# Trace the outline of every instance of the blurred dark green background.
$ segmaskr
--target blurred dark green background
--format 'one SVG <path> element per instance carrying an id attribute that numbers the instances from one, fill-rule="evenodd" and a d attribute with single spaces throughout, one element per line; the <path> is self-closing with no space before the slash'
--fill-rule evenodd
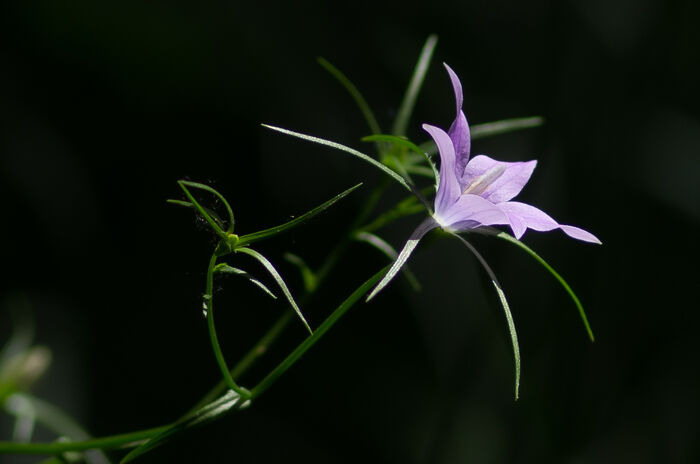
<path id="1" fill-rule="evenodd" d="M 536 263 L 503 241 L 475 239 L 507 291 L 519 331 L 523 361 L 521 400 L 512 398 L 512 357 L 504 318 L 476 261 L 456 242 L 442 241 L 421 248 L 410 262 L 425 288 L 417 295 L 399 280 L 371 304 L 361 304 L 250 409 L 185 436 L 145 457 L 143 462 L 621 463 L 698 462 L 699 385 L 697 336 L 698 226 L 700 219 L 700 121 L 697 62 L 700 39 L 698 2 L 653 0 L 496 2 L 483 1 L 383 2 L 195 3 L 183 6 L 162 2 L 10 2 L 0 8 L 0 191 L 3 201 L 1 298 L 27 298 L 35 313 L 38 343 L 51 347 L 55 362 L 33 392 L 72 413 L 96 436 L 161 425 L 186 411 L 218 378 L 200 308 L 206 267 L 213 240 L 189 212 L 164 203 L 179 194 L 175 180 L 182 178 L 211 183 L 233 202 L 239 234 L 286 221 L 359 181 L 374 182 L 378 175 L 353 158 L 264 130 L 263 122 L 307 132 L 371 151 L 358 140 L 369 132 L 347 93 L 315 61 L 321 55 L 339 67 L 361 89 L 387 132 L 425 38 L 435 32 L 440 40 L 408 133 L 417 142 L 426 138 L 419 128 L 423 121 L 447 127 L 453 115 L 452 93 L 440 62 L 448 62 L 463 79 L 466 115 L 473 124 L 511 117 L 543 115 L 548 123 L 542 128 L 475 142 L 472 150 L 504 160 L 539 159 L 538 169 L 520 198 L 542 208 L 562 222 L 582 226 L 602 238 L 602 248 L 576 242 L 559 233 L 528 233 L 524 239 L 568 279 L 585 304 L 598 341 L 589 344 L 573 305 L 555 281 Z M 221 281 L 217 307 L 220 335 L 230 362 L 243 353 L 284 309 L 241 281 Z M 301 293 L 300 277 L 281 255 L 290 250 L 317 266 L 368 194 L 367 187 L 308 225 L 257 247 L 286 275 L 295 293 Z M 318 301 L 304 309 L 314 326 L 353 289 L 386 262 L 372 250 L 356 245 Z M 305 336 L 297 323 L 242 384 L 251 385 Z M 402 220 L 384 234 L 399 247 L 420 218 Z M 11 329 L 8 305 L 0 311 L 0 342 L 8 339 Z M 238 255 L 235 262 L 262 277 L 262 269 Z M 4 419 L 1 440 L 10 437 L 9 421 Z M 37 462 L 4 456 L 1 462 Z"/>

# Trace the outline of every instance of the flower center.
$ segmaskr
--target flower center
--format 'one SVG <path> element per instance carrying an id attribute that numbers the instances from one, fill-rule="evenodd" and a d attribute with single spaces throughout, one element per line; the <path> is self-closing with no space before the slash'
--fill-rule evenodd
<path id="1" fill-rule="evenodd" d="M 482 174 L 471 179 L 469 183 L 467 183 L 462 192 L 462 194 L 473 194 L 478 195 L 482 193 L 497 179 L 505 172 L 505 165 L 498 165 L 489 169 Z"/>

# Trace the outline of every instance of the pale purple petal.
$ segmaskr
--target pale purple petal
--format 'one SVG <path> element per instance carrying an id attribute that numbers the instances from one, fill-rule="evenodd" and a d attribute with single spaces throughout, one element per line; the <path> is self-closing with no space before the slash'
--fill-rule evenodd
<path id="1" fill-rule="evenodd" d="M 591 243 L 602 244 L 602 243 L 597 237 L 590 233 L 580 228 L 574 226 L 566 225 L 560 225 L 561 230 L 562 230 L 568 235 L 573 238 Z"/>
<path id="2" fill-rule="evenodd" d="M 534 160 L 523 162 L 501 162 L 484 155 L 477 155 L 468 163 L 460 180 L 460 185 L 463 192 L 476 194 L 496 204 L 507 201 L 517 196 L 530 178 L 538 161 Z"/>
<path id="3" fill-rule="evenodd" d="M 441 160 L 440 167 L 440 182 L 435 199 L 435 209 L 436 213 L 443 211 L 451 206 L 458 198 L 460 194 L 460 186 L 454 173 L 455 153 L 452 142 L 448 135 L 440 128 L 423 123 L 423 128 L 434 140 L 438 148 Z"/>
<path id="4" fill-rule="evenodd" d="M 456 108 L 456 113 L 458 113 L 462 110 L 463 102 L 463 93 L 462 89 L 461 82 L 455 72 L 445 63 L 443 65 L 446 69 L 451 80 L 453 87 L 455 96 Z"/>
<path id="5" fill-rule="evenodd" d="M 466 194 L 461 196 L 450 208 L 435 215 L 437 221 L 444 227 L 451 230 L 466 230 L 475 228 L 481 226 L 501 224 L 510 224 L 509 219 L 505 212 L 496 205 L 477 195 Z"/>
<path id="6" fill-rule="evenodd" d="M 460 178 L 469 159 L 470 151 L 470 132 L 467 120 L 462 110 L 463 102 L 463 93 L 461 83 L 457 75 L 448 65 L 443 63 L 451 80 L 455 96 L 456 110 L 456 115 L 454 120 L 449 129 L 448 133 L 453 143 L 456 155 L 455 171 L 458 178 Z"/>
<path id="7" fill-rule="evenodd" d="M 470 150 L 470 138 L 469 127 L 465 116 L 463 112 L 459 111 L 458 115 L 451 125 L 448 133 L 455 148 L 456 157 L 455 170 L 456 177 L 461 177 L 469 160 Z"/>
<path id="8" fill-rule="evenodd" d="M 522 227 L 523 223 L 528 228 L 539 231 L 547 231 L 559 228 L 572 238 L 588 242 L 601 244 L 600 240 L 592 234 L 584 230 L 577 227 L 566 225 L 560 225 L 552 218 L 542 211 L 530 205 L 518 202 L 505 202 L 498 205 L 507 215 L 515 236 L 519 239 L 526 230 Z"/>

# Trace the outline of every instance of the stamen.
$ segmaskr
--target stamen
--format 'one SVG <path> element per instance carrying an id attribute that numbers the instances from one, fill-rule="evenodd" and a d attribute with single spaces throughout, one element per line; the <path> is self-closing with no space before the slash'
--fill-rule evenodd
<path id="1" fill-rule="evenodd" d="M 465 194 L 473 194 L 477 195 L 482 193 L 497 179 L 503 174 L 506 169 L 504 165 L 496 165 L 481 175 L 474 178 L 464 189 L 462 193 Z"/>

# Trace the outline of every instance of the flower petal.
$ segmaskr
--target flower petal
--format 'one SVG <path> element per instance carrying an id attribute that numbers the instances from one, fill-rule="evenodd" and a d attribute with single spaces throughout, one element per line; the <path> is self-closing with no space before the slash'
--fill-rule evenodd
<path id="1" fill-rule="evenodd" d="M 447 133 L 437 127 L 426 124 L 423 124 L 423 128 L 434 140 L 438 148 L 441 160 L 440 167 L 440 181 L 435 199 L 435 210 L 437 214 L 447 209 L 456 201 L 460 194 L 460 187 L 457 178 L 454 173 L 455 159 L 455 153 L 453 144 Z"/>
<path id="2" fill-rule="evenodd" d="M 449 129 L 448 133 L 453 143 L 456 155 L 455 173 L 458 178 L 461 177 L 470 155 L 470 132 L 467 120 L 462 110 L 463 102 L 463 93 L 461 83 L 457 75 L 448 65 L 443 63 L 450 77 L 455 95 L 456 109 L 456 117 Z"/>
<path id="3" fill-rule="evenodd" d="M 529 180 L 538 161 L 534 160 L 523 162 L 506 162 L 498 161 L 484 155 L 478 155 L 468 163 L 460 180 L 460 184 L 463 192 L 477 194 L 496 204 L 510 200 L 518 194 Z"/>
<path id="4" fill-rule="evenodd" d="M 503 210 L 489 201 L 477 195 L 467 194 L 461 196 L 452 206 L 440 214 L 436 213 L 435 217 L 442 227 L 455 231 L 474 229 L 475 228 L 481 226 L 501 224 L 510 224 L 509 218 Z"/>
<path id="5" fill-rule="evenodd" d="M 524 233 L 526 227 L 538 231 L 547 231 L 559 228 L 571 237 L 580 240 L 593 243 L 601 244 L 600 240 L 592 234 L 582 229 L 572 226 L 559 224 L 552 218 L 542 211 L 530 205 L 518 202 L 505 202 L 498 205 L 508 217 L 515 236 L 519 239 Z"/>

